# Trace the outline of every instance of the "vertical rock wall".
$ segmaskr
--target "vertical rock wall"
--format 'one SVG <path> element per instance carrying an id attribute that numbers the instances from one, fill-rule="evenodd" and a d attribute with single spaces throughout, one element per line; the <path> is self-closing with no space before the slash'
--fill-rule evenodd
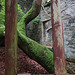
<path id="1" fill-rule="evenodd" d="M 65 49 L 65 53 L 67 58 L 75 58 L 75 0 L 61 0 L 61 13 L 63 25 L 64 31 L 64 41 Z"/>

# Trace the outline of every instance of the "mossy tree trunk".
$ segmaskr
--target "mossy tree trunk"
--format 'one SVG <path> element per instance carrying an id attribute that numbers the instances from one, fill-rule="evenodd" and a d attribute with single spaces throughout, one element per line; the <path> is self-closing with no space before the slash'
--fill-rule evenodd
<path id="1" fill-rule="evenodd" d="M 6 52 L 5 59 L 5 75 L 16 75 L 17 73 L 17 0 L 5 0 L 5 48 Z"/>
<path id="2" fill-rule="evenodd" d="M 53 54 L 49 49 L 44 46 L 41 45 L 27 37 L 23 35 L 18 31 L 18 44 L 19 48 L 23 50 L 23 52 L 27 54 L 30 58 L 36 61 L 46 69 L 49 73 L 53 73 L 54 72 L 53 59 Z"/>
<path id="3" fill-rule="evenodd" d="M 51 0 L 51 10 L 52 14 L 51 12 L 52 16 L 52 30 L 53 36 L 52 34 L 53 40 L 53 45 L 54 59 L 54 64 L 55 74 L 66 74 L 65 65 L 65 58 L 64 45 L 63 36 L 64 38 L 63 33 L 63 28 L 61 20 L 60 9 L 60 0 Z"/>

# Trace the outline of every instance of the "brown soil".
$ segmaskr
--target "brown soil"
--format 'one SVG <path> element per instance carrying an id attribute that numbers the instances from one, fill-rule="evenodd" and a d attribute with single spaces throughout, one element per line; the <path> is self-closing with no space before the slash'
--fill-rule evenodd
<path id="1" fill-rule="evenodd" d="M 35 74 L 33 73 L 37 74 L 41 73 L 39 74 L 45 74 L 46 73 L 47 75 L 47 72 L 43 67 L 33 60 L 29 58 L 26 54 L 22 52 L 23 51 L 18 48 L 18 74 L 29 73 Z M 5 61 L 5 51 L 4 47 L 1 47 L 0 50 L 0 75 L 6 75 L 4 74 L 5 72 L 5 67 L 4 69 Z"/>
<path id="2" fill-rule="evenodd" d="M 43 67 L 33 60 L 29 58 L 26 54 L 22 52 L 23 51 L 18 48 L 18 74 L 28 73 L 37 74 L 48 74 L 48 73 Z M 4 47 L 1 47 L 0 50 L 0 75 L 6 75 L 4 74 L 5 72 L 5 67 L 4 69 L 5 61 L 5 51 Z M 69 67 L 75 72 L 75 63 L 66 62 Z"/>

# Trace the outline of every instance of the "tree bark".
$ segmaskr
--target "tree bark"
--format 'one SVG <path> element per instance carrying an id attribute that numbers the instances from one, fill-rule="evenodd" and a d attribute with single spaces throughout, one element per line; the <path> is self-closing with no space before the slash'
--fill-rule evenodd
<path id="1" fill-rule="evenodd" d="M 51 7 L 52 21 L 52 30 L 53 36 L 52 34 L 53 40 L 53 48 L 54 58 L 54 62 L 55 74 L 66 74 L 65 65 L 65 56 L 64 47 L 64 43 L 63 36 L 64 38 L 63 33 L 63 26 L 61 20 L 60 7 L 60 0 L 51 0 Z"/>
<path id="2" fill-rule="evenodd" d="M 19 30 L 22 34 L 26 36 L 26 25 L 35 18 L 37 17 L 40 12 L 42 0 L 33 0 L 33 3 L 31 9 L 22 17 L 18 23 L 18 25 L 17 25 L 19 29 Z"/>
<path id="3" fill-rule="evenodd" d="M 6 50 L 5 57 L 5 75 L 16 75 L 17 73 L 17 0 L 5 0 L 5 52 Z"/>
<path id="4" fill-rule="evenodd" d="M 26 20 L 24 20 L 26 25 L 37 16 L 38 16 L 39 12 L 40 12 L 42 0 L 34 0 L 32 6 L 32 7 L 26 14 L 24 19 Z"/>

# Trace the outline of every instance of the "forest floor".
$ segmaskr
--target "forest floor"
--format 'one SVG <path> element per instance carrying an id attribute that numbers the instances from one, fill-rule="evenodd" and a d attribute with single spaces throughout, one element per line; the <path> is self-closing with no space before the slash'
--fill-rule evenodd
<path id="1" fill-rule="evenodd" d="M 22 52 L 23 51 L 18 48 L 18 74 L 28 73 L 35 74 L 48 74 L 48 73 L 43 67 L 33 60 L 29 58 L 26 54 Z M 4 74 L 5 72 L 4 66 L 5 64 L 5 49 L 6 48 L 2 47 L 0 49 L 0 75 L 6 75 Z M 67 62 L 66 63 L 75 73 L 75 63 Z"/>

